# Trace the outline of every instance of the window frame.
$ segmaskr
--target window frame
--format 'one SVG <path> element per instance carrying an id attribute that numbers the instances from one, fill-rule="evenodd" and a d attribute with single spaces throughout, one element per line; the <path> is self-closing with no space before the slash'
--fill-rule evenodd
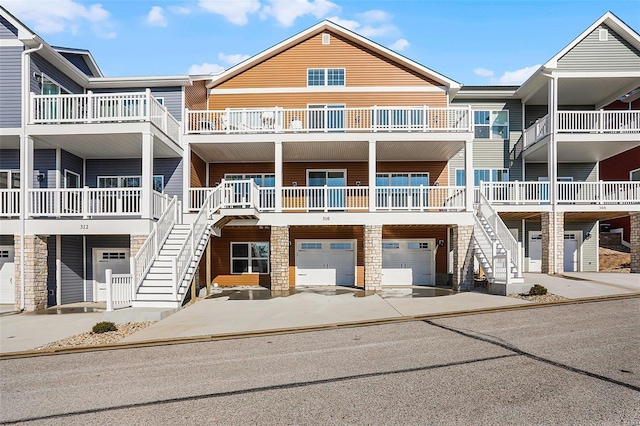
<path id="1" fill-rule="evenodd" d="M 346 72 L 346 68 L 307 68 L 306 73 L 307 87 L 346 87 L 346 78 L 347 80 Z M 309 76 L 310 71 L 323 71 L 322 76 L 322 84 L 310 84 Z M 341 71 L 342 75 L 342 84 L 330 84 L 329 77 L 329 71 Z"/>
<path id="2" fill-rule="evenodd" d="M 7 188 L 2 188 L 5 189 L 19 189 L 21 185 L 21 174 L 19 169 L 0 169 L 0 172 L 5 173 L 7 173 Z M 18 182 L 18 186 L 13 186 L 14 181 L 13 176 L 15 175 L 19 176 L 18 177 L 17 182 Z"/>
<path id="3" fill-rule="evenodd" d="M 270 243 L 267 241 L 257 241 L 241 242 L 235 241 L 230 243 L 230 250 L 229 254 L 230 268 L 229 270 L 231 275 L 253 274 L 264 275 L 270 274 Z M 251 248 L 252 244 L 265 244 L 267 247 L 267 257 L 253 257 Z M 253 260 L 266 260 L 267 268 L 267 272 L 253 272 Z M 247 272 L 234 272 L 234 260 L 247 260 Z M 241 256 L 233 256 L 233 249 L 235 245 L 247 245 L 247 257 Z"/>
<path id="4" fill-rule="evenodd" d="M 41 77 L 40 90 L 40 95 L 45 95 L 44 92 L 45 81 L 53 84 L 58 87 L 58 94 L 47 94 L 51 96 L 55 96 L 65 94 L 73 94 L 73 92 L 68 89 L 64 86 L 55 80 L 44 73 L 40 73 Z"/>
<path id="5" fill-rule="evenodd" d="M 376 187 L 386 188 L 401 187 L 414 187 L 418 188 L 421 185 L 411 185 L 411 178 L 415 176 L 422 175 L 426 175 L 428 184 L 422 186 L 429 186 L 431 182 L 430 179 L 430 172 L 384 172 L 380 173 L 376 172 Z M 399 186 L 395 185 L 392 185 L 392 175 L 407 175 L 408 185 Z M 378 184 L 378 178 L 385 177 L 389 180 L 389 185 L 382 185 Z"/>
<path id="6" fill-rule="evenodd" d="M 495 182 L 510 182 L 509 176 L 510 177 L 509 169 L 489 168 L 485 168 L 479 169 L 473 168 L 474 176 L 474 187 L 479 186 L 479 181 L 477 185 L 475 182 L 475 171 L 488 171 L 490 180 L 482 182 L 486 182 L 490 183 Z M 466 182 L 466 170 L 463 168 L 455 168 L 454 171 L 455 186 L 465 186 Z M 503 174 L 503 178 L 505 174 L 507 179 L 499 180 L 493 180 L 494 172 L 501 171 Z M 458 184 L 458 171 L 463 173 L 462 181 L 463 179 L 463 184 Z"/>
<path id="7" fill-rule="evenodd" d="M 96 182 L 97 188 L 103 189 L 126 188 L 140 188 L 141 186 L 130 187 L 126 186 L 122 186 L 123 179 L 140 179 L 140 183 L 142 180 L 142 175 L 101 175 L 96 177 Z M 153 175 L 153 180 L 154 190 L 158 192 L 163 193 L 165 188 L 164 175 Z M 113 187 L 100 187 L 100 181 L 104 179 L 117 179 L 118 186 Z M 162 187 L 160 191 L 156 190 L 155 181 L 159 178 Z"/>
<path id="8" fill-rule="evenodd" d="M 510 127 L 509 123 L 510 117 L 509 110 L 505 109 L 500 110 L 482 109 L 473 110 L 473 115 L 474 139 L 487 140 L 509 140 L 510 136 Z M 504 127 L 504 136 L 500 138 L 493 137 L 493 133 L 492 129 L 495 127 Z M 488 113 L 485 121 L 489 120 L 489 123 L 476 123 L 476 113 Z M 476 127 L 481 128 L 487 128 L 487 137 L 477 136 Z M 506 114 L 506 120 L 504 124 L 495 124 L 498 116 L 502 113 Z"/>
<path id="9" fill-rule="evenodd" d="M 635 180 L 633 180 L 633 177 L 634 173 L 638 173 L 638 177 L 640 178 L 640 168 L 636 168 L 638 169 L 630 170 L 629 175 L 629 181 L 635 182 Z M 640 179 L 637 180 L 640 181 Z"/>
<path id="10" fill-rule="evenodd" d="M 74 171 L 68 169 L 64 169 L 63 177 L 64 181 L 63 181 L 65 190 L 66 189 L 70 187 L 67 186 L 67 178 L 70 174 L 77 178 L 78 184 L 78 186 L 74 188 L 69 188 L 72 189 L 81 188 L 82 186 L 82 182 L 81 175 L 78 173 Z"/>
<path id="11" fill-rule="evenodd" d="M 223 178 L 227 181 L 232 182 L 235 180 L 253 180 L 255 183 L 254 177 L 258 175 L 264 184 L 266 177 L 273 177 L 274 186 L 264 186 L 260 184 L 256 183 L 259 187 L 264 188 L 275 188 L 275 173 L 225 173 Z M 234 179 L 229 177 L 241 176 L 241 179 Z"/>

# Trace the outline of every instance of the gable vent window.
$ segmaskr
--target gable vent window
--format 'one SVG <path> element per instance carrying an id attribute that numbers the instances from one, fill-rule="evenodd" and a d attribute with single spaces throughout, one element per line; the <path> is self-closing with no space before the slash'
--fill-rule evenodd
<path id="1" fill-rule="evenodd" d="M 330 43 L 330 34 L 325 34 L 327 33 L 323 34 L 322 35 L 322 44 L 325 45 L 329 45 Z"/>
<path id="2" fill-rule="evenodd" d="M 607 29 L 599 29 L 599 41 L 607 41 L 608 39 L 609 33 Z"/>

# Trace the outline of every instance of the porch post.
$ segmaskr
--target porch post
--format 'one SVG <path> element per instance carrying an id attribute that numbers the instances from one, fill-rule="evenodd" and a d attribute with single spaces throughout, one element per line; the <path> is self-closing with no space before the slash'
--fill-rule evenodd
<path id="1" fill-rule="evenodd" d="M 549 78 L 548 85 L 548 96 L 549 102 L 548 109 L 548 113 L 550 125 L 550 137 L 548 145 L 548 168 L 549 190 L 549 196 L 551 204 L 554 205 L 557 203 L 557 158 L 556 133 L 556 129 L 557 125 L 556 121 L 557 111 L 557 86 L 558 82 L 557 77 Z"/>
<path id="2" fill-rule="evenodd" d="M 630 212 L 630 235 L 631 251 L 630 272 L 636 274 L 640 274 L 640 212 Z"/>
<path id="3" fill-rule="evenodd" d="M 29 217 L 29 194 L 28 190 L 33 188 L 34 162 L 34 143 L 32 138 L 26 135 L 22 137 L 22 148 L 20 151 L 21 160 L 20 183 L 21 193 L 20 212 L 20 216 L 23 220 Z"/>
<path id="4" fill-rule="evenodd" d="M 190 207 L 191 199 L 191 195 L 189 191 L 191 182 L 191 145 L 186 143 L 183 147 L 183 198 L 182 207 L 184 213 L 188 213 Z"/>
<path id="5" fill-rule="evenodd" d="M 465 141 L 465 174 L 466 200 L 466 211 L 472 211 L 474 203 L 474 194 L 475 190 L 474 185 L 473 160 L 473 143 L 471 139 Z"/>
<path id="6" fill-rule="evenodd" d="M 368 177 L 369 195 L 369 211 L 372 212 L 376 210 L 376 195 L 377 191 L 376 186 L 377 159 L 377 155 L 376 140 L 369 140 L 369 148 L 368 169 L 369 173 Z"/>
<path id="7" fill-rule="evenodd" d="M 282 212 L 282 198 L 283 176 L 283 162 L 282 141 L 279 140 L 274 142 L 274 150 L 275 154 L 274 158 L 275 166 L 275 212 Z"/>
<path id="8" fill-rule="evenodd" d="M 144 218 L 151 218 L 153 211 L 153 197 L 152 193 L 153 189 L 153 135 L 150 133 L 142 133 L 142 162 L 141 185 L 142 194 L 141 195 L 141 216 Z"/>

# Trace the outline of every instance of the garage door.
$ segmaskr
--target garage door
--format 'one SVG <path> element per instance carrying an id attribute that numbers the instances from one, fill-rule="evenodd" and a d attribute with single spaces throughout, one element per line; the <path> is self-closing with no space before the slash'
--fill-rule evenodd
<path id="1" fill-rule="evenodd" d="M 95 287 L 94 297 L 95 301 L 106 301 L 106 288 L 105 271 L 110 268 L 113 274 L 126 274 L 130 272 L 130 266 L 129 259 L 130 255 L 128 249 L 94 249 L 94 277 Z"/>
<path id="2" fill-rule="evenodd" d="M 0 246 L 0 303 L 5 304 L 13 304 L 15 301 L 14 274 L 15 276 L 14 259 L 14 246 Z"/>
<path id="3" fill-rule="evenodd" d="M 347 241 L 327 240 L 319 241 L 296 241 L 296 286 L 330 285 L 349 286 L 355 286 L 355 241 L 351 240 Z"/>
<path id="4" fill-rule="evenodd" d="M 383 240 L 382 273 L 382 284 L 386 286 L 401 285 L 434 285 L 434 248 L 435 240 L 411 240 L 393 241 Z"/>

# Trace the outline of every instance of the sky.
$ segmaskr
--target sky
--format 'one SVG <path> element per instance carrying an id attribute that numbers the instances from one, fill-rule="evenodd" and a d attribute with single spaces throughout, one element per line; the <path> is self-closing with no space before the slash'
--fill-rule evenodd
<path id="1" fill-rule="evenodd" d="M 640 33 L 640 0 L 582 1 L 549 0 L 523 1 L 441 0 L 437 1 L 417 0 L 130 0 L 0 0 L 1 4 L 51 45 L 89 49 L 106 77 L 201 74 L 220 71 L 264 50 L 325 19 L 329 19 L 444 75 L 465 85 L 520 84 L 536 69 L 568 44 L 607 11 L 611 11 L 636 31 Z"/>

